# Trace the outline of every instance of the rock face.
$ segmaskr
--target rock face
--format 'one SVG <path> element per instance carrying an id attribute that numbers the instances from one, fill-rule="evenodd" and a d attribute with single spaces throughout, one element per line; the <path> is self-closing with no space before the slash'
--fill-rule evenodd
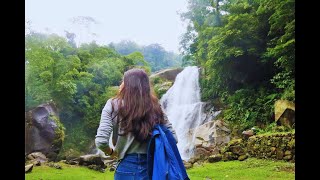
<path id="1" fill-rule="evenodd" d="M 211 157 L 210 161 L 215 162 L 213 161 L 218 161 L 218 160 L 221 156 L 218 155 L 223 147 L 229 143 L 230 139 L 230 133 L 231 131 L 227 128 L 225 123 L 223 121 L 219 120 L 214 120 L 201 125 L 198 127 L 194 129 L 190 129 L 188 134 L 188 138 L 191 142 L 194 137 L 195 141 L 195 149 L 193 150 L 194 156 L 187 161 L 192 164 L 195 162 L 201 162 L 207 160 Z M 213 155 L 217 155 L 218 159 Z"/>
<path id="2" fill-rule="evenodd" d="M 195 133 L 195 146 L 198 147 L 202 146 L 203 147 L 214 147 L 223 145 L 227 144 L 230 140 L 230 133 L 231 131 L 227 128 L 225 123 L 223 121 L 219 120 L 214 120 L 216 121 L 211 121 L 204 124 L 196 128 L 189 131 L 189 135 L 190 140 L 193 136 L 194 131 Z"/>
<path id="3" fill-rule="evenodd" d="M 54 160 L 59 152 L 61 147 L 64 136 L 64 129 L 60 122 L 58 118 L 57 112 L 54 105 L 47 103 L 48 104 L 43 104 L 25 113 L 25 155 L 29 154 L 33 152 L 42 152 L 46 156 L 52 158 L 49 160 Z"/>
<path id="4" fill-rule="evenodd" d="M 203 118 L 202 116 L 203 121 L 202 124 L 206 123 L 213 120 L 216 120 L 217 116 L 220 114 L 221 110 L 216 108 L 217 107 L 215 107 L 209 102 L 205 102 L 204 104 L 203 102 L 203 107 L 202 107 L 204 114 Z"/>
<path id="5" fill-rule="evenodd" d="M 153 78 L 158 77 L 166 79 L 172 82 L 176 80 L 175 79 L 177 75 L 178 74 L 184 69 L 182 68 L 175 68 L 173 69 L 167 69 L 163 70 L 151 75 L 150 78 Z"/>
<path id="6" fill-rule="evenodd" d="M 279 100 L 275 102 L 275 122 L 276 120 L 277 124 L 282 125 L 287 127 L 292 128 L 295 122 L 295 104 L 292 102 L 285 100 Z"/>

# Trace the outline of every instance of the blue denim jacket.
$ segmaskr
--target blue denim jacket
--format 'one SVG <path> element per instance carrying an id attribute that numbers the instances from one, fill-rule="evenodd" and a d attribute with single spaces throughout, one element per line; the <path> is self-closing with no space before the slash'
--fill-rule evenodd
<path id="1" fill-rule="evenodd" d="M 165 126 L 161 125 L 155 125 L 152 134 L 151 138 L 148 145 L 147 156 L 147 167 L 149 179 L 156 180 L 190 180 L 187 174 L 177 147 L 176 142 L 171 132 Z"/>

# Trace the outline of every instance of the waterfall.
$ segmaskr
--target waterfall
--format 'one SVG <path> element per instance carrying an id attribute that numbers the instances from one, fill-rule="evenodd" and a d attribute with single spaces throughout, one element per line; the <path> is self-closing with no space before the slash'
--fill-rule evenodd
<path id="1" fill-rule="evenodd" d="M 187 160 L 193 156 L 194 144 L 195 140 L 194 133 L 192 137 L 192 140 L 188 139 L 188 135 L 189 129 L 196 127 L 202 124 L 204 114 L 202 108 L 204 103 L 201 101 L 199 81 L 199 71 L 198 67 L 194 66 L 188 66 L 181 72 L 177 75 L 174 83 L 172 87 L 164 94 L 160 100 L 161 105 L 168 118 L 176 132 L 178 137 L 178 142 L 177 146 L 183 160 Z"/>

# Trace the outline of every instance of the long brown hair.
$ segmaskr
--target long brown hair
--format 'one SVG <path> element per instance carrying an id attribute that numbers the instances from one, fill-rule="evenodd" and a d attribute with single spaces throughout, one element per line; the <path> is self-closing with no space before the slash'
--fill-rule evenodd
<path id="1" fill-rule="evenodd" d="M 118 135 L 125 135 L 130 132 L 132 132 L 136 139 L 140 142 L 144 141 L 151 135 L 153 126 L 158 123 L 163 124 L 164 122 L 163 112 L 160 106 L 158 98 L 154 94 L 154 92 L 151 85 L 150 86 L 149 78 L 145 71 L 141 69 L 134 68 L 129 70 L 124 73 L 123 82 L 123 87 L 118 93 L 116 97 L 118 100 L 118 123 L 123 133 Z"/>

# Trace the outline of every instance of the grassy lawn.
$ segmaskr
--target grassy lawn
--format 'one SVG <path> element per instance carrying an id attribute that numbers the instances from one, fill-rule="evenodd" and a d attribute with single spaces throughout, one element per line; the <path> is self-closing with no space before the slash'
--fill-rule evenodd
<path id="1" fill-rule="evenodd" d="M 211 163 L 206 163 L 201 166 L 192 168 L 187 171 L 189 176 L 191 180 L 202 180 L 206 179 L 219 180 L 266 180 L 264 179 L 273 180 L 294 180 L 295 178 L 294 170 L 295 166 L 294 163 L 290 163 L 282 161 L 275 161 L 263 159 L 250 158 L 244 161 L 234 161 Z"/>
<path id="2" fill-rule="evenodd" d="M 28 180 L 92 180 L 113 180 L 113 172 L 105 171 L 105 173 L 99 172 L 82 166 L 68 165 L 64 163 L 60 163 L 58 164 L 62 166 L 62 169 L 57 169 L 47 166 L 44 165 L 40 166 L 34 166 L 32 172 L 30 173 L 25 174 L 25 179 Z"/>
<path id="3" fill-rule="evenodd" d="M 189 176 L 191 180 L 204 180 L 208 179 L 217 180 L 266 180 L 264 179 L 273 180 L 295 180 L 294 168 L 295 168 L 294 164 L 282 161 L 276 161 L 261 159 L 250 158 L 244 161 L 234 161 L 211 163 L 206 163 L 201 166 L 192 168 L 187 170 Z M 60 164 L 64 168 L 61 170 L 46 166 L 35 166 L 31 173 L 26 174 L 26 180 L 74 180 L 85 180 L 89 179 L 104 180 L 113 180 L 113 172 L 105 171 L 107 172 L 103 173 L 89 169 L 85 167 L 74 166 L 61 163 Z"/>

